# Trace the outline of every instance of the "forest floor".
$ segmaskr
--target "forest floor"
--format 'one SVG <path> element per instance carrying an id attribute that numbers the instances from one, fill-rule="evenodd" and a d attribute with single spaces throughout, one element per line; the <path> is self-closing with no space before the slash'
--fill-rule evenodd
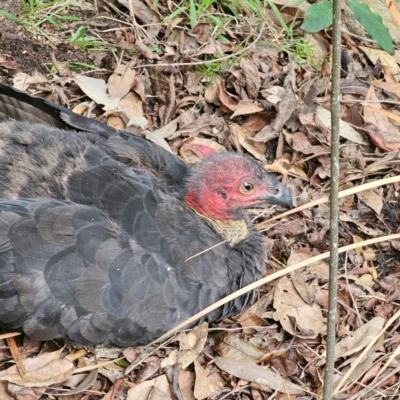
<path id="1" fill-rule="evenodd" d="M 199 4 L 191 2 L 119 0 L 32 1 L 28 8 L 13 0 L 2 0 L 0 8 L 18 17 L 0 16 L 0 79 L 5 83 L 72 108 L 84 109 L 87 115 L 122 130 L 141 135 L 182 157 L 187 163 L 194 164 L 199 160 L 192 143 L 208 144 L 218 151 L 232 150 L 249 154 L 279 175 L 292 193 L 296 207 L 319 200 L 319 204 L 272 221 L 276 209 L 251 210 L 255 227 L 263 231 L 268 255 L 266 277 L 280 271 L 282 276 L 262 286 L 256 303 L 237 318 L 184 331 L 159 346 L 121 350 L 104 348 L 82 349 L 60 342 L 35 342 L 22 335 L 1 344 L 0 398 L 22 400 L 45 399 L 214 400 L 321 399 L 324 376 L 328 287 L 327 259 L 285 274 L 285 268 L 329 250 L 329 203 L 323 200 L 330 192 L 330 98 L 331 28 L 311 35 L 300 28 L 306 13 L 306 3 L 284 7 L 285 1 L 212 2 Z M 342 35 L 340 190 L 355 189 L 353 194 L 340 198 L 340 223 L 339 246 L 400 232 L 399 182 L 357 192 L 358 187 L 369 182 L 400 175 L 400 49 L 393 56 L 380 49 L 356 23 L 344 5 Z M 400 398 L 400 317 L 400 240 L 391 240 L 342 253 L 339 267 L 335 385 L 337 399 Z M 13 342 L 29 374 L 20 381 L 9 348 Z M 394 45 L 400 48 L 400 29 L 393 28 Z M 60 361 L 65 356 L 76 363 L 72 370 Z"/>

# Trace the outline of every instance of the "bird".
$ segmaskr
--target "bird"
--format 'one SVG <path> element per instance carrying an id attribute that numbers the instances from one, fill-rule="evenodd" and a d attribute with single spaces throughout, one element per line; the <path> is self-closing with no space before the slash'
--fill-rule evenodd
<path id="1" fill-rule="evenodd" d="M 260 278 L 265 271 L 265 248 L 262 234 L 252 229 L 245 209 L 262 204 L 273 204 L 292 207 L 292 197 L 288 189 L 272 174 L 268 172 L 256 161 L 242 154 L 231 152 L 210 154 L 192 170 L 176 157 L 154 144 L 79 117 L 79 124 L 61 126 L 76 117 L 67 110 L 44 100 L 37 109 L 30 95 L 0 86 L 0 113 L 5 109 L 4 104 L 14 103 L 3 115 L 15 118 L 14 110 L 32 101 L 31 114 L 41 115 L 44 109 L 61 123 L 58 127 L 35 123 L 7 120 L 0 122 L 0 175 L 13 156 L 21 159 L 12 164 L 16 170 L 9 170 L 7 179 L 0 177 L 0 325 L 9 330 L 21 330 L 36 340 L 67 339 L 84 346 L 99 344 L 126 347 L 147 344 L 218 300 Z M 255 293 L 248 293 L 211 312 L 197 322 L 213 321 L 242 312 Z M 41 178 L 50 179 L 51 183 L 39 184 Z M 152 154 L 143 154 L 144 149 Z"/>

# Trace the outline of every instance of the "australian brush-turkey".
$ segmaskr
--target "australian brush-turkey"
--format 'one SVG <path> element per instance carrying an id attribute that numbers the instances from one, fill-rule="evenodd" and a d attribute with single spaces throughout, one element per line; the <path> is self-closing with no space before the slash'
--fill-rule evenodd
<path id="1" fill-rule="evenodd" d="M 261 277 L 265 269 L 265 250 L 261 234 L 251 229 L 244 209 L 261 203 L 291 206 L 291 194 L 277 179 L 248 157 L 233 153 L 216 154 L 207 158 L 191 171 L 175 156 L 144 140 L 77 116 L 79 124 L 72 125 L 81 132 L 61 130 L 43 125 L 9 121 L 0 123 L 0 197 L 19 199 L 0 201 L 0 324 L 9 329 L 21 329 L 35 339 L 67 338 L 84 345 L 103 343 L 122 347 L 148 343 L 214 302 Z M 68 110 L 1 85 L 0 113 L 19 119 L 15 112 L 31 102 L 30 115 L 54 114 L 60 124 L 75 118 Z M 204 320 L 211 321 L 240 312 L 252 297 L 248 294 L 207 315 Z M 72 128 L 67 122 L 62 128 Z"/>

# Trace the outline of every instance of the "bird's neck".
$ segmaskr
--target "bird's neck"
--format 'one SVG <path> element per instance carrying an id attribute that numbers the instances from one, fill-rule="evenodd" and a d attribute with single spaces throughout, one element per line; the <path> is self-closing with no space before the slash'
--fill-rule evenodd
<path id="1" fill-rule="evenodd" d="M 206 216 L 200 213 L 194 209 L 194 212 L 201 218 L 215 231 L 219 234 L 233 247 L 239 243 L 247 237 L 249 233 L 245 219 L 233 220 L 229 220 L 223 221 Z"/>
<path id="2" fill-rule="evenodd" d="M 237 210 L 229 209 L 226 204 L 226 199 L 216 195 L 215 190 L 207 191 L 212 185 L 209 181 L 205 182 L 197 177 L 193 177 L 188 183 L 185 194 L 185 203 L 215 231 L 219 234 L 233 247 L 248 236 L 247 224 L 242 214 Z"/>

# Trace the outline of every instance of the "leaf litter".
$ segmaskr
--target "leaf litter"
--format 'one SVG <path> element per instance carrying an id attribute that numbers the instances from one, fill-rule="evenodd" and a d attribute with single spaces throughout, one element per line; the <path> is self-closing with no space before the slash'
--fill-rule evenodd
<path id="1" fill-rule="evenodd" d="M 64 20 L 56 32 L 50 23 L 42 27 L 56 45 L 15 27 L 4 29 L 0 50 L 0 65 L 4 79 L 10 84 L 67 106 L 119 129 L 143 136 L 194 165 L 205 156 L 202 145 L 219 151 L 232 150 L 247 153 L 264 164 L 266 169 L 281 174 L 298 206 L 325 197 L 329 194 L 330 134 L 329 30 L 308 36 L 311 55 L 301 56 L 298 45 L 283 34 L 280 23 L 272 9 L 264 7 L 271 20 L 266 28 L 249 9 L 243 8 L 243 18 L 227 20 L 223 28 L 205 14 L 191 29 L 184 30 L 187 15 L 172 2 L 121 1 L 95 8 L 92 1 L 77 3 L 66 10 L 66 14 L 80 16 L 80 23 Z M 278 399 L 308 399 L 321 397 L 324 371 L 328 283 L 328 265 L 321 261 L 260 288 L 257 301 L 239 316 L 179 333 L 167 342 L 149 348 L 80 350 L 57 341 L 40 343 L 23 336 L 12 339 L 23 363 L 24 373 L 14 365 L 9 338 L 1 338 L 0 398 L 9 399 L 169 399 L 267 399 L 271 394 Z M 336 355 L 336 386 L 350 370 L 339 391 L 347 399 L 373 395 L 383 399 L 395 395 L 399 384 L 398 350 L 400 340 L 396 323 L 385 329 L 385 324 L 399 312 L 400 282 L 400 240 L 392 241 L 349 251 L 342 256 L 337 290 L 339 298 Z M 400 167 L 400 114 L 398 110 L 400 58 L 377 49 L 368 40 L 344 32 L 342 56 L 340 190 L 350 189 L 375 180 L 398 175 Z M 268 252 L 267 275 L 329 250 L 329 209 L 327 205 L 316 206 L 269 224 L 274 210 L 250 210 L 256 228 L 263 229 Z M 400 231 L 399 182 L 340 198 L 340 246 Z M 81 24 L 87 37 L 95 37 L 106 45 L 94 52 L 68 44 L 70 35 Z M 304 4 L 275 2 L 285 22 L 305 17 Z M 78 69 L 71 60 L 96 67 L 91 70 Z M 294 35 L 304 36 L 301 29 L 293 25 Z"/>

